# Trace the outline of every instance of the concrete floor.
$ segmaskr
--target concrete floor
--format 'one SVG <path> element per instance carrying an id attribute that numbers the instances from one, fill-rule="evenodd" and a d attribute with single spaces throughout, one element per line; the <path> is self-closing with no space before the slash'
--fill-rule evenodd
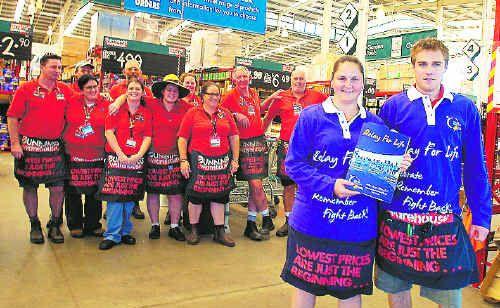
<path id="1" fill-rule="evenodd" d="M 284 261 L 286 240 L 273 235 L 269 241 L 255 243 L 242 236 L 245 220 L 244 209 L 236 206 L 232 209 L 231 224 L 232 234 L 237 243 L 236 248 L 227 248 L 213 243 L 210 237 L 204 237 L 200 245 L 192 246 L 174 241 L 166 236 L 166 227 L 162 231 L 162 238 L 154 241 L 147 239 L 150 226 L 147 216 L 145 221 L 134 220 L 134 234 L 139 242 L 134 246 L 120 245 L 109 251 L 98 251 L 99 240 L 95 238 L 74 239 L 70 237 L 67 228 L 63 227 L 66 243 L 59 245 L 52 244 L 34 245 L 29 243 L 29 223 L 22 204 L 21 191 L 12 173 L 12 161 L 9 154 L 4 153 L 0 155 L 0 184 L 2 195 L 0 202 L 0 307 L 178 307 L 182 308 L 197 307 L 289 307 L 292 288 L 283 282 L 279 276 Z M 464 307 L 493 307 L 482 300 L 477 290 L 467 287 L 464 291 Z M 363 296 L 364 307 L 387 307 L 385 294 L 375 289 L 374 296 Z M 44 226 L 49 214 L 47 189 L 40 189 L 39 215 Z M 432 303 L 418 296 L 418 288 L 413 289 L 414 307 L 436 307 Z M 334 307 L 337 300 L 327 297 L 318 298 L 317 307 Z M 275 224 L 280 225 L 284 219 L 278 218 Z M 166 214 L 163 207 L 161 217 Z"/>

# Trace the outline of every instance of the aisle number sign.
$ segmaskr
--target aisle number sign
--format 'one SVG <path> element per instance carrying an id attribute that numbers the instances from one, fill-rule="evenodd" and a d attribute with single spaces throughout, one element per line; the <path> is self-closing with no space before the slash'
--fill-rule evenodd
<path id="1" fill-rule="evenodd" d="M 411 49 L 418 40 L 429 37 L 437 37 L 437 30 L 429 30 L 425 31 L 394 36 L 372 39 L 367 40 L 366 61 L 389 59 L 394 58 L 409 57 Z"/>
<path id="2" fill-rule="evenodd" d="M 351 31 L 355 28 L 358 23 L 358 16 L 359 14 L 355 7 L 349 2 L 341 13 L 339 17 L 345 25 L 346 27 L 345 33 L 342 38 L 338 42 L 339 46 L 345 54 L 350 55 L 354 54 L 356 47 L 357 39 Z"/>
<path id="3" fill-rule="evenodd" d="M 274 90 L 290 88 L 291 83 L 291 73 L 295 67 L 275 62 L 239 57 L 235 57 L 235 66 L 246 66 L 250 72 L 252 79 L 250 85 L 254 87 Z"/>
<path id="4" fill-rule="evenodd" d="M 346 26 L 347 28 L 351 30 L 357 25 L 358 21 L 358 16 L 359 14 L 355 7 L 350 3 L 347 4 L 347 5 L 341 13 L 340 18 Z"/>
<path id="5" fill-rule="evenodd" d="M 481 49 L 478 43 L 475 41 L 471 39 L 472 40 L 469 40 L 465 47 L 463 49 L 464 54 L 470 59 L 472 60 L 480 53 Z"/>
<path id="6" fill-rule="evenodd" d="M 356 50 L 356 45 L 357 41 L 353 34 L 348 30 L 346 30 L 344 35 L 340 40 L 338 43 L 340 47 L 345 54 L 350 55 L 354 54 L 355 48 Z"/>
<path id="7" fill-rule="evenodd" d="M 466 76 L 467 80 L 472 81 L 477 77 L 479 73 L 479 69 L 477 65 L 470 59 L 467 59 L 467 62 L 465 68 L 465 78 Z"/>
<path id="8" fill-rule="evenodd" d="M 266 9 L 267 1 L 261 0 L 124 0 L 124 9 L 139 12 L 143 12 L 166 17 L 180 19 L 188 20 L 205 24 L 261 34 L 265 34 L 266 24 Z"/>
<path id="9" fill-rule="evenodd" d="M 186 53 L 184 48 L 176 48 L 148 43 L 117 38 L 109 37 L 105 36 L 103 41 L 102 58 L 102 69 L 104 72 L 121 73 L 125 65 L 128 60 L 135 60 L 140 64 L 142 72 L 147 75 L 161 76 L 172 73 L 179 75 L 185 71 Z"/>
<path id="10" fill-rule="evenodd" d="M 9 59 L 26 60 L 30 60 L 32 51 L 32 27 L 29 25 L 8 22 L 6 21 L 0 21 L 0 58 Z"/>

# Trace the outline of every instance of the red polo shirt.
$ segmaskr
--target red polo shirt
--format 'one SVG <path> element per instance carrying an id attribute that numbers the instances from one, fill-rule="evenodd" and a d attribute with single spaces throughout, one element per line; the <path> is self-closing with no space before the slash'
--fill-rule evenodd
<path id="1" fill-rule="evenodd" d="M 304 96 L 298 99 L 293 95 L 291 89 L 287 90 L 280 94 L 282 98 L 274 101 L 269 108 L 267 116 L 272 119 L 279 115 L 281 119 L 280 139 L 287 142 L 290 140 L 292 132 L 302 110 L 311 105 L 321 103 L 327 99 L 327 95 L 317 91 L 306 89 Z"/>
<path id="2" fill-rule="evenodd" d="M 94 159 L 104 157 L 105 135 L 104 137 L 105 120 L 108 110 L 109 102 L 99 96 L 95 105 L 91 108 L 85 108 L 83 95 L 79 94 L 74 96 L 70 99 L 66 109 L 66 127 L 64 132 L 65 150 L 71 156 L 88 159 Z M 92 126 L 93 133 L 83 138 L 76 136 L 81 126 L 85 125 L 85 110 L 89 111 L 90 118 L 88 122 Z"/>
<path id="3" fill-rule="evenodd" d="M 238 127 L 240 134 L 240 139 L 247 139 L 263 135 L 264 133 L 262 120 L 260 116 L 260 100 L 256 91 L 250 88 L 249 97 L 242 97 L 236 88 L 232 90 L 222 99 L 221 106 L 228 109 L 232 113 L 239 113 L 243 114 L 248 117 L 250 124 L 248 128 Z"/>
<path id="4" fill-rule="evenodd" d="M 132 155 L 138 153 L 142 144 L 144 137 L 152 137 L 152 130 L 151 113 L 149 109 L 141 105 L 133 116 L 129 112 L 128 104 L 126 102 L 114 116 L 107 115 L 105 122 L 105 130 L 114 129 L 116 138 L 121 149 L 125 155 Z M 131 146 L 127 145 L 127 140 L 129 139 L 135 140 L 135 145 Z M 106 152 L 113 152 L 113 151 L 107 142 L 105 148 Z M 133 128 L 130 130 L 130 122 L 133 121 Z"/>
<path id="5" fill-rule="evenodd" d="M 57 139 L 61 137 L 64 127 L 64 115 L 66 106 L 68 101 L 73 95 L 73 91 L 66 85 L 60 82 L 56 82 L 56 86 L 51 92 L 39 85 L 38 80 L 33 80 L 25 83 L 17 89 L 11 104 L 7 112 L 8 117 L 16 118 L 20 120 L 19 133 L 21 135 L 37 138 L 48 139 Z"/>
<path id="6" fill-rule="evenodd" d="M 227 154 L 230 148 L 229 137 L 239 134 L 233 117 L 230 111 L 224 108 L 220 108 L 217 112 L 210 116 L 201 106 L 196 108 L 192 108 L 186 113 L 179 129 L 178 136 L 189 140 L 188 152 L 196 151 L 208 156 L 217 156 Z M 220 140 L 220 146 L 216 147 L 212 147 L 210 142 L 214 129 L 212 124 L 212 120 L 215 122 L 216 134 Z"/>
<path id="7" fill-rule="evenodd" d="M 115 85 L 111 88 L 109 93 L 112 99 L 114 100 L 120 96 L 121 95 L 126 94 L 127 90 L 127 82 L 128 81 L 124 80 L 123 81 Z M 144 93 L 146 97 L 153 97 L 151 90 L 147 87 L 144 88 Z"/>
<path id="8" fill-rule="evenodd" d="M 76 81 L 70 84 L 67 85 L 73 90 L 73 91 L 75 95 L 80 94 L 81 92 L 80 87 L 79 89 L 78 82 Z"/>
<path id="9" fill-rule="evenodd" d="M 180 99 L 174 106 L 172 110 L 167 111 L 160 100 L 155 98 L 147 98 L 146 103 L 147 108 L 151 111 L 152 117 L 152 149 L 154 152 L 163 154 L 178 153 L 177 142 L 177 134 L 184 115 L 192 107 Z"/>
<path id="10" fill-rule="evenodd" d="M 184 102 L 194 107 L 198 107 L 202 105 L 202 101 L 200 97 L 194 94 L 190 94 L 182 99 Z"/>

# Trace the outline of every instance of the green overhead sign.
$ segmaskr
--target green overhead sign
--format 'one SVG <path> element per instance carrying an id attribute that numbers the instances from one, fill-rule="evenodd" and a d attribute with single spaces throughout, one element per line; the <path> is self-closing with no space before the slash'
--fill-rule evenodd
<path id="1" fill-rule="evenodd" d="M 280 72 L 282 71 L 286 71 L 290 72 L 293 71 L 294 67 L 290 65 L 285 65 L 280 63 L 258 59 L 254 59 L 241 57 L 237 57 L 236 56 L 235 61 L 236 66 L 243 66 L 250 67 L 258 69 L 263 69 L 267 70 Z"/>
<path id="2" fill-rule="evenodd" d="M 409 57 L 411 49 L 418 40 L 429 37 L 437 37 L 437 30 L 428 30 L 430 31 L 425 31 L 413 33 L 409 33 L 396 36 L 386 37 L 373 39 L 369 39 L 367 43 L 366 58 L 367 61 L 388 59 L 395 58 Z"/>

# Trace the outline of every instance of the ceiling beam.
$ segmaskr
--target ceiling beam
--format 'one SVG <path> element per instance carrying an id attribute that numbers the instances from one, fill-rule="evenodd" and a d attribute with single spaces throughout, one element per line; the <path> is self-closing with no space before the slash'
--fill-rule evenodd
<path id="1" fill-rule="evenodd" d="M 63 25 L 66 18 L 67 18 L 67 14 L 71 6 L 72 2 L 71 0 L 66 0 L 61 10 L 61 13 L 56 17 L 52 23 L 51 27 L 53 32 L 55 31 L 57 25 L 61 26 Z M 47 32 L 43 40 L 43 44 L 48 43 L 49 39 L 49 35 Z M 41 11 L 40 16 L 42 13 Z M 48 29 L 45 30 L 48 31 Z"/>

